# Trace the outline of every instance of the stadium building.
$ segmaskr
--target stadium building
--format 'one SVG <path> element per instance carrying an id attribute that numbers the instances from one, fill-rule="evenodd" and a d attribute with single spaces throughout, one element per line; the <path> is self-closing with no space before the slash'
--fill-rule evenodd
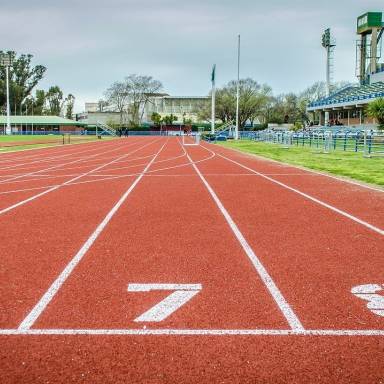
<path id="1" fill-rule="evenodd" d="M 151 123 L 151 117 L 153 113 L 157 113 L 162 117 L 173 114 L 176 118 L 175 124 L 181 124 L 187 119 L 197 123 L 198 119 L 198 111 L 208 103 L 209 99 L 207 96 L 171 96 L 167 94 L 156 94 L 150 96 L 148 101 L 141 112 L 143 123 Z M 95 125 L 99 123 L 107 125 L 120 124 L 120 113 L 112 107 L 108 106 L 101 107 L 98 103 L 87 102 L 85 105 L 85 112 L 76 115 L 76 119 L 81 122 L 91 125 Z M 127 113 L 123 115 L 124 122 L 130 121 Z"/>
<path id="2" fill-rule="evenodd" d="M 378 12 L 369 12 L 357 18 L 357 33 L 359 36 L 356 47 L 356 74 L 359 79 L 360 84 L 355 86 L 349 86 L 338 91 L 326 97 L 311 103 L 307 106 L 307 111 L 313 113 L 313 120 L 319 120 L 319 126 L 330 125 L 341 125 L 350 126 L 375 124 L 376 122 L 367 116 L 366 109 L 367 105 L 372 101 L 378 98 L 384 97 L 384 63 L 380 63 L 381 53 L 381 46 L 383 38 L 384 25 L 382 13 Z M 328 47 L 333 44 L 323 42 L 323 46 Z M 329 74 L 329 67 L 326 73 Z"/>
<path id="3" fill-rule="evenodd" d="M 30 116 L 26 115 L 20 116 L 15 115 L 10 117 L 10 122 L 12 133 L 32 133 L 36 134 L 55 133 L 79 133 L 86 129 L 86 125 L 81 122 L 67 119 L 56 116 Z M 2 134 L 6 132 L 7 116 L 0 116 L 0 133 Z"/>

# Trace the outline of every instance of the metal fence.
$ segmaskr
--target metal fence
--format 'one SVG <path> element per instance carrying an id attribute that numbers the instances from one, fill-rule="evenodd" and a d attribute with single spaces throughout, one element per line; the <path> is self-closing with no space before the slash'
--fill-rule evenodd
<path id="1" fill-rule="evenodd" d="M 322 152 L 327 153 L 331 151 L 337 151 L 360 152 L 368 157 L 377 156 L 384 156 L 384 133 L 380 133 L 370 130 L 351 132 L 350 131 L 340 132 L 329 131 L 297 132 L 282 131 L 278 132 L 265 130 L 266 131 L 244 131 L 240 132 L 240 138 L 269 143 L 278 144 L 286 148 L 293 147 L 309 147 Z"/>

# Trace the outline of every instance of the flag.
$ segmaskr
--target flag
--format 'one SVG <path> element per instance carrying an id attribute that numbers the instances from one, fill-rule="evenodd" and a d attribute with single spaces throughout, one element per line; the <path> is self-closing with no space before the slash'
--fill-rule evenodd
<path id="1" fill-rule="evenodd" d="M 216 64 L 214 64 L 212 69 L 211 80 L 213 84 L 215 82 L 215 78 Z"/>

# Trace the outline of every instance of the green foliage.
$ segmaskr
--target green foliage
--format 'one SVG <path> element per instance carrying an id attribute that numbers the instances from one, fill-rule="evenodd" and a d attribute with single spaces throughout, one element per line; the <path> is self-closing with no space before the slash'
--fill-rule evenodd
<path id="1" fill-rule="evenodd" d="M 69 94 L 66 99 L 65 101 L 66 103 L 66 113 L 65 115 L 67 119 L 72 119 L 73 112 L 74 108 L 75 97 L 71 94 Z"/>
<path id="2" fill-rule="evenodd" d="M 367 113 L 369 117 L 374 118 L 376 119 L 379 125 L 379 129 L 384 130 L 384 98 L 379 98 L 369 103 L 367 109 Z"/>
<path id="3" fill-rule="evenodd" d="M 21 111 L 24 100 L 30 96 L 32 91 L 38 83 L 43 77 L 47 67 L 40 65 L 33 66 L 31 63 L 33 56 L 29 54 L 22 54 L 18 56 L 15 51 L 7 51 L 9 52 L 0 51 L 0 56 L 6 54 L 10 56 L 13 61 L 13 63 L 9 70 L 10 102 L 12 113 L 20 113 Z M 6 88 L 5 84 L 6 80 L 6 71 L 5 67 L 0 67 L 0 107 L 5 109 L 6 103 Z"/>
<path id="4" fill-rule="evenodd" d="M 163 120 L 164 124 L 168 125 L 172 125 L 175 120 L 176 122 L 177 118 L 177 117 L 172 114 L 171 115 L 167 115 L 163 117 L 162 122 Z"/>
<path id="5" fill-rule="evenodd" d="M 151 116 L 151 120 L 154 124 L 156 126 L 160 126 L 161 122 L 162 122 L 162 118 L 161 115 L 156 112 L 153 112 Z"/>
<path id="6" fill-rule="evenodd" d="M 52 115 L 59 116 L 61 112 L 63 105 L 63 93 L 59 86 L 51 86 L 46 94 L 47 106 L 47 113 L 48 115 Z"/>

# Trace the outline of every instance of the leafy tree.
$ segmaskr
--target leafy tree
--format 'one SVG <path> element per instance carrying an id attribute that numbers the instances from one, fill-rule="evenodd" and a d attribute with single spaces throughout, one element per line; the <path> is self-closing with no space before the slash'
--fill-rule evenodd
<path id="1" fill-rule="evenodd" d="M 261 85 L 251 78 L 241 79 L 239 83 L 239 123 L 240 127 L 244 127 L 247 121 L 253 122 L 257 118 L 263 117 L 271 97 L 271 88 L 267 85 Z M 227 85 L 216 90 L 216 116 L 214 116 L 224 122 L 236 121 L 236 105 L 237 85 L 237 81 L 230 81 Z M 211 112 L 211 102 L 209 102 L 201 111 L 199 115 L 206 120 L 209 121 Z"/>
<path id="2" fill-rule="evenodd" d="M 46 94 L 47 108 L 47 114 L 52 115 L 59 116 L 61 113 L 63 106 L 63 93 L 59 86 L 51 86 Z"/>
<path id="3" fill-rule="evenodd" d="M 163 117 L 162 121 L 167 125 L 172 125 L 175 120 L 176 122 L 177 118 L 175 115 L 171 114 L 172 115 L 167 115 Z"/>
<path id="4" fill-rule="evenodd" d="M 151 119 L 155 126 L 160 126 L 160 125 L 162 121 L 161 115 L 156 112 L 153 112 L 151 116 Z"/>
<path id="5" fill-rule="evenodd" d="M 66 112 L 65 117 L 68 119 L 72 119 L 73 112 L 74 108 L 75 97 L 71 94 L 69 94 L 66 99 L 65 101 L 66 103 Z"/>
<path id="6" fill-rule="evenodd" d="M 379 125 L 379 130 L 384 130 L 384 98 L 378 98 L 368 104 L 367 111 L 368 116 L 369 116 L 376 119 Z"/>
<path id="7" fill-rule="evenodd" d="M 0 51 L 0 55 L 8 54 L 13 61 L 13 63 L 9 70 L 10 102 L 11 110 L 22 111 L 22 105 L 27 98 L 31 95 L 32 91 L 43 77 L 47 68 L 41 65 L 32 66 L 32 60 L 33 56 L 29 54 L 22 54 L 18 56 L 15 51 L 7 51 L 9 52 Z M 6 80 L 6 71 L 4 67 L 0 67 L 0 106 L 5 108 L 6 102 L 6 88 L 5 84 Z"/>

